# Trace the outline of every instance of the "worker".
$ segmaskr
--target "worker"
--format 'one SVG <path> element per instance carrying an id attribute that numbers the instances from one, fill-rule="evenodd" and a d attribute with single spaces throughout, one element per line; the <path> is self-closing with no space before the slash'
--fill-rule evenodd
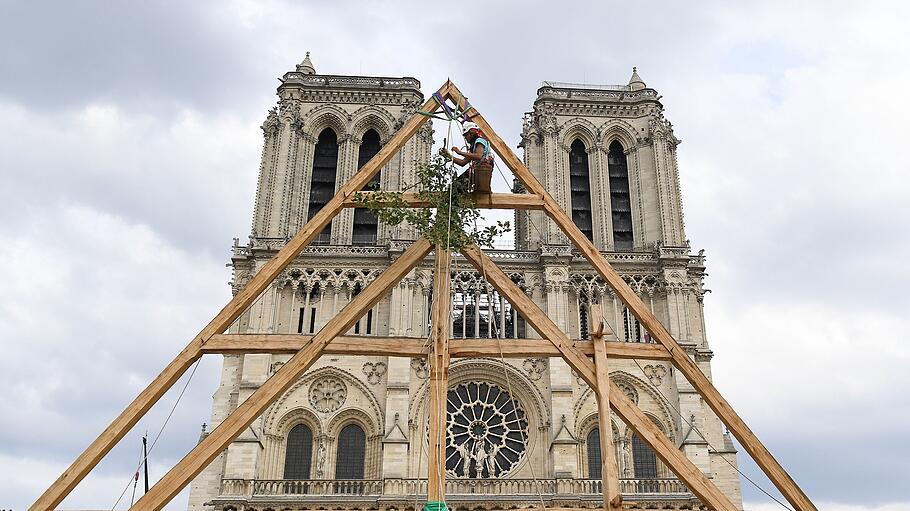
<path id="1" fill-rule="evenodd" d="M 489 142 L 484 136 L 480 128 L 474 122 L 464 122 L 462 130 L 468 150 L 463 150 L 454 146 L 451 151 L 459 156 L 452 156 L 452 161 L 459 166 L 468 166 L 467 171 L 457 178 L 468 181 L 471 191 L 482 193 L 491 193 L 491 180 L 493 168 L 493 154 Z"/>

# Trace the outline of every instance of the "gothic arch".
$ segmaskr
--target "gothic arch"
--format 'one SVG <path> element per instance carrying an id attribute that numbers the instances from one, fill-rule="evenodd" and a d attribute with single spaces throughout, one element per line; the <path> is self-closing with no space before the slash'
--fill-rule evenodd
<path id="1" fill-rule="evenodd" d="M 395 131 L 394 128 L 395 120 L 389 112 L 379 107 L 370 105 L 363 107 L 355 111 L 350 115 L 353 127 L 351 133 L 354 138 L 359 141 L 369 129 L 374 129 L 380 136 L 380 142 L 384 145 Z"/>
<path id="2" fill-rule="evenodd" d="M 323 426 L 319 418 L 310 410 L 304 407 L 298 407 L 289 410 L 280 417 L 277 422 L 272 422 L 269 429 L 266 430 L 265 433 L 274 435 L 285 438 L 290 430 L 295 426 L 302 423 L 310 427 L 315 439 L 324 434 Z"/>
<path id="3" fill-rule="evenodd" d="M 347 127 L 350 120 L 350 115 L 337 105 L 329 104 L 323 104 L 307 113 L 304 122 L 304 132 L 314 137 L 318 137 L 321 132 L 326 128 L 332 128 L 335 132 L 339 140 L 350 133 Z"/>
<path id="4" fill-rule="evenodd" d="M 362 428 L 368 437 L 377 435 L 381 433 L 380 425 L 371 417 L 369 413 L 359 408 L 352 407 L 350 408 L 345 408 L 338 412 L 329 422 L 325 430 L 327 435 L 337 439 L 338 435 L 343 428 L 351 423 L 356 424 Z"/>
<path id="5" fill-rule="evenodd" d="M 370 422 L 374 431 L 380 430 L 383 419 L 382 409 L 373 393 L 356 377 L 344 370 L 336 367 L 323 367 L 307 373 L 291 386 L 272 406 L 266 417 L 265 428 L 271 431 L 275 429 L 275 422 L 280 411 L 289 398 L 298 391 L 306 387 L 318 378 L 333 377 L 342 381 L 350 388 L 358 390 L 366 399 L 369 410 L 365 412 L 369 416 L 371 411 L 373 418 Z M 342 406 L 335 414 L 342 415 L 347 408 Z M 334 416 L 330 423 L 334 421 Z M 326 428 L 325 432 L 330 431 Z"/>
<path id="6" fill-rule="evenodd" d="M 564 123 L 560 130 L 562 131 L 561 144 L 564 148 L 569 148 L 575 139 L 580 139 L 584 144 L 587 151 L 590 152 L 597 144 L 597 138 L 596 134 L 598 130 L 594 124 L 588 120 L 583 118 L 573 118 Z"/>
<path id="7" fill-rule="evenodd" d="M 618 141 L 622 144 L 623 148 L 627 151 L 631 148 L 635 147 L 638 137 L 634 126 L 624 120 L 618 119 L 612 119 L 602 124 L 599 131 L 603 134 L 600 141 L 602 146 L 606 150 L 613 141 Z"/>
<path id="8" fill-rule="evenodd" d="M 542 395 L 535 385 L 519 370 L 510 364 L 505 364 L 509 373 L 508 381 L 503 373 L 502 363 L 497 360 L 484 358 L 458 360 L 450 364 L 449 386 L 471 381 L 486 381 L 497 384 L 506 390 L 510 385 L 518 400 L 524 405 L 529 416 L 533 416 L 539 427 L 548 423 L 548 409 Z M 425 407 L 429 382 L 428 378 L 420 385 L 410 405 L 409 420 L 416 421 Z"/>
<path id="9" fill-rule="evenodd" d="M 639 396 L 644 393 L 656 403 L 660 417 L 650 411 L 641 410 L 646 414 L 657 420 L 663 430 L 672 441 L 675 437 L 675 428 L 670 405 L 649 383 L 624 371 L 614 371 L 609 374 L 610 380 L 618 385 L 626 385 L 633 389 Z M 583 408 L 589 400 L 596 399 L 593 389 L 585 385 L 585 389 L 575 404 L 573 411 L 576 417 L 581 416 Z M 626 434 L 626 429 L 624 424 L 616 424 L 620 432 Z M 576 433 L 582 432 L 576 423 Z M 586 420 L 591 416 L 586 415 Z"/>

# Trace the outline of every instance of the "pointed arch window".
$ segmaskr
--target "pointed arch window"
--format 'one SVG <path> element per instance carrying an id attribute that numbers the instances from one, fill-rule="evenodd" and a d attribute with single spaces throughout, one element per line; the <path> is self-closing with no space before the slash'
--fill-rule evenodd
<path id="1" fill-rule="evenodd" d="M 655 453 L 651 449 L 638 435 L 637 433 L 633 433 L 632 438 L 632 452 L 634 468 L 634 477 L 639 479 L 644 478 L 657 478 L 657 461 Z"/>
<path id="2" fill-rule="evenodd" d="M 349 424 L 342 429 L 338 437 L 336 456 L 336 462 L 335 479 L 364 479 L 365 445 L 365 432 L 358 424 Z"/>
<path id="3" fill-rule="evenodd" d="M 335 195 L 335 189 L 337 170 L 338 148 L 337 134 L 330 128 L 326 128 L 319 135 L 315 149 L 313 166 L 310 185 L 310 194 L 307 220 L 312 219 L 329 201 Z M 330 241 L 331 221 L 313 242 L 316 243 L 326 244 Z"/>
<path id="4" fill-rule="evenodd" d="M 626 156 L 622 144 L 618 141 L 614 141 L 609 145 L 608 158 L 608 171 L 610 187 L 613 232 L 614 250 L 631 250 L 633 246 L 633 238 L 631 208 L 631 200 Z"/>
<path id="5" fill-rule="evenodd" d="M 600 441 L 600 433 L 599 428 L 595 427 L 588 434 L 586 440 L 588 468 L 588 478 L 593 479 L 598 479 L 602 478 L 602 457 Z"/>
<path id="6" fill-rule="evenodd" d="M 593 228 L 588 159 L 588 155 L 584 143 L 577 138 L 571 145 L 569 156 L 569 165 L 572 217 L 573 221 L 589 240 L 593 240 Z"/>
<path id="7" fill-rule="evenodd" d="M 376 244 L 378 231 L 378 218 L 373 212 L 365 208 L 356 208 L 354 212 L 354 220 L 352 238 L 353 244 L 366 245 Z M 378 153 L 381 147 L 380 135 L 374 130 L 370 129 L 364 134 L 359 148 L 358 163 L 358 169 L 362 168 L 370 159 Z M 370 190 L 378 187 L 381 180 L 381 170 L 365 185 L 364 190 Z"/>
<path id="8" fill-rule="evenodd" d="M 308 426 L 304 424 L 298 424 L 291 429 L 287 438 L 284 472 L 284 479 L 298 480 L 303 479 L 309 479 L 310 475 L 312 456 L 312 447 L 313 439 L 312 432 Z"/>

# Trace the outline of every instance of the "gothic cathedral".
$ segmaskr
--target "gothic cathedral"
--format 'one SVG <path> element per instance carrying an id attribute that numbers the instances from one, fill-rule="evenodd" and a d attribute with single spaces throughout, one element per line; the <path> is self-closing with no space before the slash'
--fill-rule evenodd
<path id="1" fill-rule="evenodd" d="M 544 82 L 523 122 L 520 145 L 529 168 L 710 378 L 712 352 L 706 342 L 703 313 L 704 255 L 691 253 L 685 237 L 673 127 L 664 117 L 659 95 L 634 72 L 628 85 L 590 85 Z M 325 355 L 192 482 L 189 510 L 301 510 L 316 509 L 419 510 L 427 494 L 427 359 L 421 358 Z M 599 431 L 595 395 L 561 358 L 494 358 L 453 359 L 448 395 L 446 500 L 450 508 L 476 510 L 546 507 L 601 507 L 601 456 L 616 456 L 627 509 L 703 509 L 702 504 L 622 421 L 613 416 L 611 432 Z M 282 77 L 277 108 L 270 110 L 262 127 L 264 140 L 249 244 L 232 246 L 233 292 L 237 292 L 419 108 L 424 99 L 416 78 L 319 75 L 308 58 Z M 407 225 L 385 226 L 368 210 L 346 208 L 233 325 L 228 333 L 314 334 L 409 245 L 416 235 Z M 624 342 L 651 343 L 649 335 L 542 212 L 515 212 L 515 246 L 486 252 L 571 338 L 588 338 L 589 304 L 601 303 L 608 324 Z M 613 360 L 610 377 L 696 465 L 741 508 L 740 486 L 733 443 L 718 419 L 682 375 L 662 361 Z M 452 336 L 502 342 L 540 336 L 462 259 L 454 257 Z M 433 263 L 431 258 L 414 270 L 352 328 L 350 335 L 427 338 Z M 291 356 L 284 354 L 226 355 L 209 423 L 216 426 Z M 434 132 L 429 122 L 374 179 L 381 190 L 399 190 L 415 181 L 416 162 L 431 156 Z M 616 452 L 601 453 L 599 437 L 612 434 Z"/>

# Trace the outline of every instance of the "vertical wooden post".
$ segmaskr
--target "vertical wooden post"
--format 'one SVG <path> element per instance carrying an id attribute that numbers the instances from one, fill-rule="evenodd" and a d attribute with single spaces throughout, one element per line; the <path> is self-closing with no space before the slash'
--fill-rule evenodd
<path id="1" fill-rule="evenodd" d="M 446 462 L 446 407 L 447 401 L 449 356 L 447 343 L 449 336 L 449 329 L 451 305 L 450 286 L 450 266 L 451 254 L 445 246 L 437 245 L 435 251 L 435 268 L 432 313 L 432 328 L 433 348 L 429 368 L 430 373 L 428 411 L 429 416 L 428 449 L 428 489 L 427 498 L 428 502 L 440 502 L 445 500 Z"/>
<path id="2" fill-rule="evenodd" d="M 617 462 L 614 449 L 612 424 L 610 412 L 610 385 L 604 331 L 606 326 L 603 321 L 602 307 L 599 303 L 590 306 L 589 314 L 594 351 L 594 358 L 598 385 L 596 394 L 597 398 L 600 433 L 599 437 L 601 453 L 601 473 L 603 481 L 603 498 L 605 511 L 611 511 L 621 509 L 622 497 L 619 486 L 619 478 Z"/>

